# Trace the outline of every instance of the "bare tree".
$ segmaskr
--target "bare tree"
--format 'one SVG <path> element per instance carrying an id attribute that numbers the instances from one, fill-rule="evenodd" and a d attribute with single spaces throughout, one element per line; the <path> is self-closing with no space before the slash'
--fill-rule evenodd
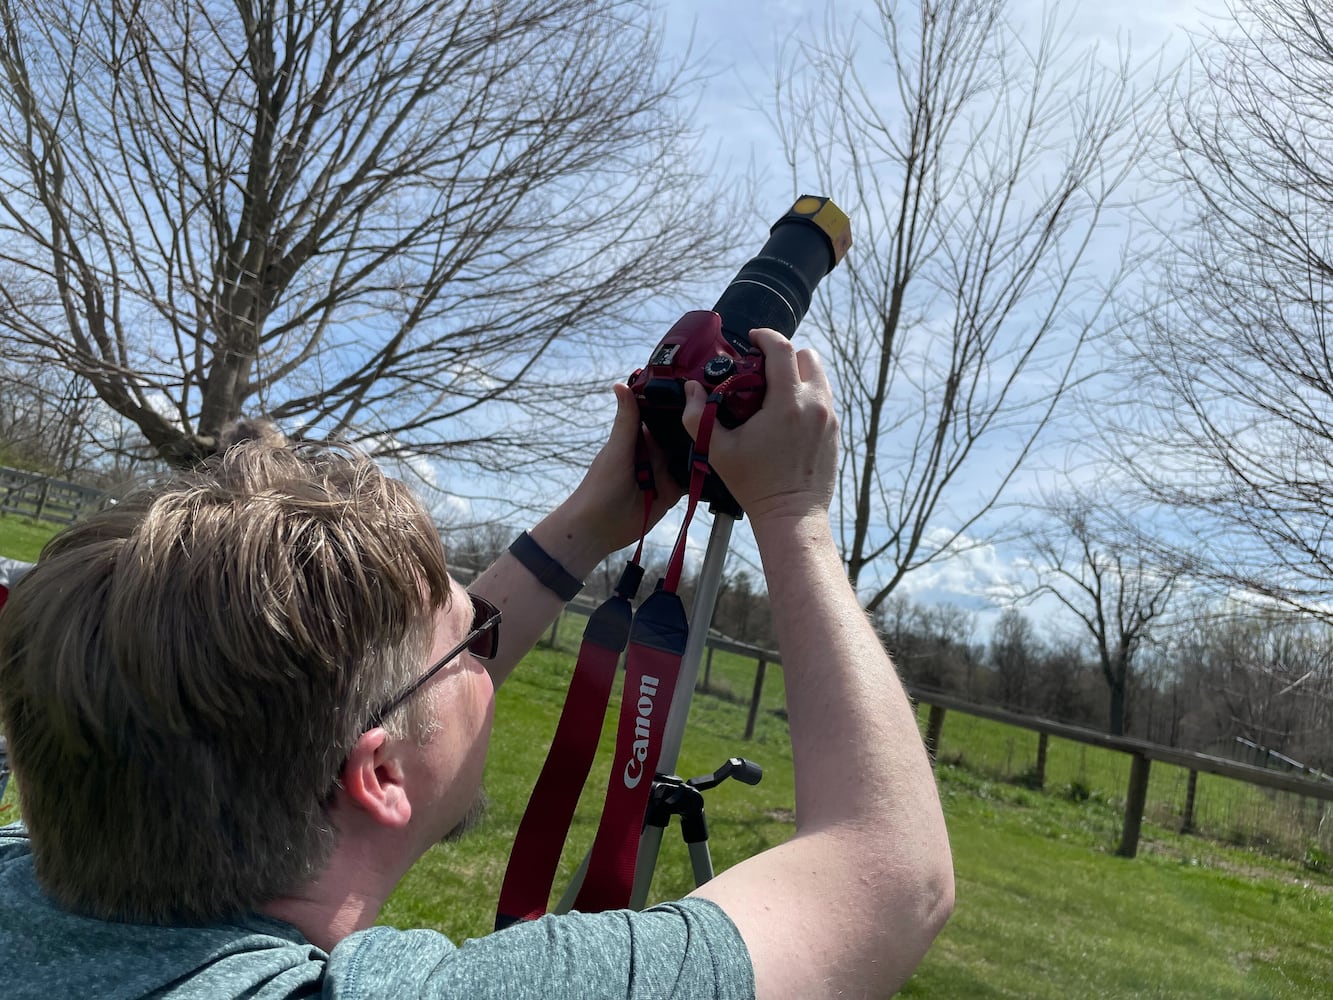
<path id="1" fill-rule="evenodd" d="M 1333 555 L 1328 538 L 1333 516 L 1333 108 L 1333 44 L 1326 5 L 1306 0 L 1236 0 L 1233 23 L 1198 40 L 1195 77 L 1178 101 L 1171 119 L 1175 142 L 1170 163 L 1184 215 L 1173 222 L 1173 242 L 1141 321 L 1141 333 L 1128 342 L 1138 364 L 1121 427 L 1124 458 L 1156 497 L 1180 512 L 1179 539 L 1192 547 L 1200 569 L 1219 581 L 1326 617 L 1333 586 Z"/>
<path id="2" fill-rule="evenodd" d="M 1088 662 L 1083 645 L 1074 638 L 1065 636 L 1056 638 L 1040 659 L 1037 672 L 1038 681 L 1032 701 L 1036 712 L 1074 724 L 1091 725 L 1097 718 L 1104 718 L 1100 693 L 1101 685 L 1100 670 Z"/>
<path id="3" fill-rule="evenodd" d="M 0 360 L 0 462 L 91 485 L 118 482 L 125 476 L 124 458 L 133 445 L 142 445 L 142 440 L 123 420 L 106 410 L 85 380 L 67 370 L 6 358 Z"/>
<path id="4" fill-rule="evenodd" d="M 647 0 L 260 0 L 232 5 L 196 0 L 0 0 L 0 257 L 21 279 L 0 289 L 0 332 L 9 345 L 85 378 L 108 407 L 134 421 L 157 455 L 186 465 L 213 451 L 220 428 L 243 413 L 271 418 L 293 436 L 350 435 L 384 455 L 433 453 L 500 466 L 529 440 L 523 412 L 480 410 L 500 400 L 539 416 L 555 395 L 574 400 L 600 345 L 619 340 L 644 303 L 715 263 L 732 238 L 726 205 L 703 186 L 676 98 L 686 80 L 660 70 L 656 25 Z"/>
<path id="5" fill-rule="evenodd" d="M 1049 503 L 1050 524 L 1028 535 L 1034 555 L 1035 584 L 1026 595 L 1030 599 L 1047 593 L 1070 611 L 1094 642 L 1097 658 L 1109 695 L 1108 731 L 1117 736 L 1125 733 L 1128 697 L 1140 648 L 1162 624 L 1176 589 L 1184 577 L 1184 566 L 1156 563 L 1152 550 L 1131 533 L 1120 530 L 1120 515 L 1106 516 L 1086 498 L 1076 497 Z"/>
<path id="6" fill-rule="evenodd" d="M 917 688 L 956 693 L 967 696 L 972 695 L 979 655 L 971 643 L 976 627 L 975 614 L 950 603 L 930 605 L 916 604 L 901 591 L 882 603 L 870 613 L 876 629 L 906 682 Z"/>
<path id="7" fill-rule="evenodd" d="M 1312 646 L 1299 625 L 1269 616 L 1234 623 L 1221 630 L 1215 645 L 1218 671 L 1214 676 L 1215 690 L 1224 705 L 1231 734 L 1281 752 L 1294 752 L 1296 741 L 1307 736 L 1306 725 L 1310 709 L 1322 706 L 1315 694 L 1320 677 L 1327 664 L 1327 650 Z"/>
<path id="8" fill-rule="evenodd" d="M 1072 385 L 1093 367 L 1086 349 L 1108 317 L 1106 304 L 1131 265 L 1098 243 L 1114 199 L 1152 138 L 1154 124 L 1147 112 L 1152 88 L 1124 57 L 1107 67 L 1091 52 L 1069 52 L 1051 15 L 1033 42 L 1013 26 L 1006 0 L 926 0 L 910 5 L 877 0 L 878 24 L 831 22 L 821 39 L 800 44 L 808 73 L 779 79 L 773 108 L 794 179 L 814 174 L 823 189 L 843 201 L 856 223 L 856 244 L 811 317 L 827 340 L 842 415 L 841 546 L 849 573 L 873 610 L 910 572 L 958 549 L 973 526 L 997 503 Z M 871 62 L 886 67 L 893 85 L 877 85 Z"/>
<path id="9" fill-rule="evenodd" d="M 1258 613 L 1240 613 L 1233 602 L 1229 607 L 1218 604 L 1172 636 L 1165 648 L 1185 710 L 1179 726 L 1185 739 L 1198 749 L 1226 753 L 1239 741 L 1292 756 L 1306 764 L 1326 768 L 1333 765 L 1333 646 L 1327 622 L 1271 608 Z"/>
<path id="10" fill-rule="evenodd" d="M 86 402 L 72 379 L 58 384 L 45 373 L 19 369 L 7 360 L 0 363 L 0 464 L 20 465 L 60 476 L 67 476 L 77 467 L 81 443 L 80 424 Z"/>
<path id="11" fill-rule="evenodd" d="M 997 677 L 997 694 L 1000 704 L 1017 709 L 1028 709 L 1032 707 L 1030 702 L 1038 682 L 1037 667 L 1042 651 L 1032 624 L 1022 611 L 1016 608 L 1007 608 L 1001 614 L 992 632 L 989 649 L 989 662 Z"/>
<path id="12" fill-rule="evenodd" d="M 748 571 L 743 569 L 730 574 L 724 579 L 720 588 L 712 626 L 727 635 L 740 641 L 770 648 L 775 644 L 771 613 L 766 594 L 762 587 L 756 591 L 754 579 Z"/>

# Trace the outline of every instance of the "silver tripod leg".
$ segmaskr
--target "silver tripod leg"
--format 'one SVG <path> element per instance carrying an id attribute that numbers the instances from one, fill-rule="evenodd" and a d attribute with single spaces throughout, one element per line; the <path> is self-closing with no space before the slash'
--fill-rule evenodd
<path id="1" fill-rule="evenodd" d="M 711 860 L 711 855 L 708 842 L 689 843 L 688 850 L 696 886 L 701 886 L 712 879 L 714 872 Z"/>

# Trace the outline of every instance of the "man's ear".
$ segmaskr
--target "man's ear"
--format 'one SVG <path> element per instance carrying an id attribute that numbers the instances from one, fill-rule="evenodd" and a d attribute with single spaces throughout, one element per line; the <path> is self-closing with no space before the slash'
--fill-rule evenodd
<path id="1" fill-rule="evenodd" d="M 411 806 L 405 786 L 403 765 L 394 752 L 395 744 L 383 729 L 377 727 L 362 734 L 351 750 L 341 772 L 343 791 L 351 805 L 380 825 L 396 828 L 406 827 L 411 815 Z"/>

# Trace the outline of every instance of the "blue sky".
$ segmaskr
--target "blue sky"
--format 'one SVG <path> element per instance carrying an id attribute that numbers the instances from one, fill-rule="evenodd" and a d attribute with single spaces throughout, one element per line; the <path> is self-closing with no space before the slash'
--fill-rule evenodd
<path id="1" fill-rule="evenodd" d="M 777 139 L 764 110 L 783 48 L 804 34 L 818 36 L 831 7 L 788 0 L 668 0 L 661 6 L 665 29 L 664 61 L 688 60 L 707 79 L 693 108 L 693 120 L 702 135 L 700 151 L 716 177 L 756 185 L 757 217 L 736 221 L 743 232 L 753 233 L 753 248 L 759 249 L 770 223 L 787 208 L 796 192 L 780 158 L 774 154 Z M 1066 26 L 1065 43 L 1079 53 L 1094 45 L 1111 61 L 1127 47 L 1136 63 L 1159 56 L 1163 64 L 1177 64 L 1189 54 L 1189 32 L 1226 24 L 1224 0 L 1083 0 L 1059 4 L 1056 17 Z M 983 641 L 999 612 L 996 596 L 1012 592 L 1022 567 L 1019 551 L 978 541 L 965 551 L 910 574 L 899 591 L 922 604 L 949 602 L 976 612 L 976 640 Z M 1009 499 L 1038 498 L 1042 491 L 1056 487 L 1070 465 L 1065 444 L 1053 438 L 1049 449 L 1015 480 Z M 728 572 L 743 568 L 759 572 L 748 525 L 743 519 L 733 536 Z M 841 25 L 878 21 L 873 0 L 831 0 L 832 14 Z M 1045 7 L 1034 0 L 1015 0 L 1011 7 L 1015 23 L 1035 39 Z M 1069 616 L 1051 601 L 1028 610 L 1038 627 L 1070 629 Z M 485 505 L 485 490 L 475 499 L 452 497 L 439 501 L 441 513 L 454 506 L 463 521 L 473 520 Z M 650 539 L 650 548 L 665 559 L 679 523 L 679 511 L 658 527 Z M 692 531 L 690 549 L 697 566 L 707 542 L 710 518 L 701 512 Z M 701 283 L 695 308 L 709 306 L 721 288 Z M 611 404 L 609 391 L 604 401 L 589 401 L 593 413 L 604 412 L 609 425 Z M 546 482 L 545 495 L 557 497 L 572 483 Z M 652 345 L 646 343 L 630 357 L 629 368 L 642 363 Z M 671 305 L 663 315 L 663 334 L 679 308 Z M 436 478 L 432 468 L 420 470 L 427 482 Z M 874 28 L 866 27 L 866 45 L 872 44 Z M 811 191 L 838 198 L 838 191 Z M 661 310 L 661 303 L 648 303 L 645 308 Z M 512 510 L 500 516 L 514 519 Z"/>
<path id="2" fill-rule="evenodd" d="M 826 3 L 807 3 L 796 0 L 670 0 L 664 6 L 668 58 L 691 53 L 711 81 L 696 111 L 695 122 L 704 131 L 706 148 L 718 152 L 718 170 L 745 173 L 752 162 L 769 175 L 764 188 L 778 204 L 790 196 L 789 184 L 778 165 L 770 162 L 773 134 L 762 112 L 784 44 L 803 35 L 818 36 L 830 11 L 839 24 L 849 25 L 860 19 L 869 25 L 879 20 L 874 0 L 830 0 Z M 1093 43 L 1109 54 L 1127 45 L 1138 59 L 1161 50 L 1172 61 L 1188 54 L 1188 31 L 1222 23 L 1226 10 L 1224 0 L 1066 0 L 1053 6 L 1059 21 L 1068 24 L 1067 41 L 1080 50 Z M 1047 5 L 1033 0 L 1016 0 L 1011 5 L 1015 23 L 1035 36 Z M 897 5 L 910 11 L 910 2 Z"/>
<path id="3" fill-rule="evenodd" d="M 715 170 L 722 175 L 758 179 L 758 203 L 772 206 L 769 216 L 776 218 L 795 194 L 781 161 L 773 155 L 775 136 L 764 111 L 784 45 L 804 34 L 818 35 L 830 11 L 840 25 L 851 25 L 859 18 L 877 22 L 876 5 L 870 0 L 832 0 L 831 5 L 750 0 L 671 0 L 664 11 L 668 59 L 690 54 L 709 81 L 695 111 L 695 122 L 703 132 L 705 152 L 714 157 Z M 1104 0 L 1058 4 L 1055 17 L 1066 26 L 1065 42 L 1080 53 L 1093 45 L 1110 60 L 1127 47 L 1135 63 L 1160 54 L 1163 64 L 1175 64 L 1189 55 L 1190 33 L 1225 24 L 1226 8 L 1222 0 Z M 991 596 L 1007 589 L 1016 572 L 1015 554 L 987 544 L 912 574 L 902 590 L 923 603 L 948 601 L 977 611 L 977 636 L 983 637 L 997 613 Z M 1011 5 L 1015 25 L 1035 39 L 1046 6 L 1032 0 L 1019 0 Z M 1033 495 L 1055 483 L 1040 467 L 1060 468 L 1066 465 L 1064 455 L 1037 466 L 1015 484 Z M 733 542 L 733 562 L 751 559 L 746 528 L 742 525 Z M 1062 614 L 1050 606 L 1032 609 L 1033 620 L 1056 621 Z M 767 220 L 752 220 L 757 246 Z M 700 525 L 694 532 L 701 546 L 707 529 Z M 866 27 L 868 45 L 874 28 Z"/>

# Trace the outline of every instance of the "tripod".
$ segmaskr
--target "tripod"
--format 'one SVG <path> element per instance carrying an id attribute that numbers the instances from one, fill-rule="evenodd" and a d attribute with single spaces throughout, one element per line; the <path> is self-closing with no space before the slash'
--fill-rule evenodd
<path id="1" fill-rule="evenodd" d="M 673 814 L 681 818 L 682 835 L 689 852 L 696 887 L 710 881 L 714 875 L 709 847 L 703 793 L 731 776 L 748 785 L 756 785 L 762 779 L 762 769 L 756 764 L 743 758 L 733 757 L 711 774 L 686 780 L 674 775 L 659 775 L 654 782 L 645 820 L 645 833 L 655 829 L 658 843 Z M 639 900 L 634 908 L 641 908 L 645 900 Z"/>

